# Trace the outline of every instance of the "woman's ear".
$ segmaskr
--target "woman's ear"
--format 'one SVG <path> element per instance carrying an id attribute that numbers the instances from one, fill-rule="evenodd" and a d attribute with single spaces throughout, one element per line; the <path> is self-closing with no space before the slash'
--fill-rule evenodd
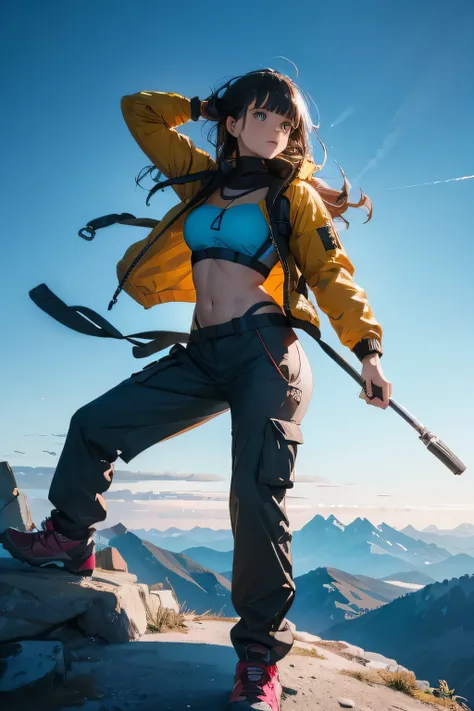
<path id="1" fill-rule="evenodd" d="M 226 117 L 226 128 L 229 133 L 234 137 L 237 137 L 237 133 L 236 128 L 237 121 L 231 116 Z"/>

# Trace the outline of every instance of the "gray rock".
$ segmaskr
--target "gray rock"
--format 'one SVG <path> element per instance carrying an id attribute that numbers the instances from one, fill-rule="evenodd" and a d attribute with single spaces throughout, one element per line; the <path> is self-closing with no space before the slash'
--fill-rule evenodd
<path id="1" fill-rule="evenodd" d="M 346 648 L 343 650 L 346 652 L 355 655 L 353 656 L 365 657 L 365 651 L 363 648 L 351 644 L 341 640 L 340 643 L 345 645 Z"/>
<path id="2" fill-rule="evenodd" d="M 64 664 L 62 643 L 55 641 L 31 641 L 27 640 L 0 646 L 0 693 L 5 701 L 14 702 L 31 695 L 40 696 L 48 692 L 56 676 L 64 678 Z"/>
<path id="3" fill-rule="evenodd" d="M 155 598 L 159 601 L 159 606 L 170 609 L 177 613 L 179 612 L 180 608 L 179 604 L 171 590 L 150 590 L 150 596 L 152 600 Z"/>
<path id="4" fill-rule="evenodd" d="M 390 669 L 389 670 L 390 665 L 384 662 L 378 661 L 370 661 L 364 666 L 369 669 L 381 670 L 385 671 L 389 671 Z"/>
<path id="5" fill-rule="evenodd" d="M 128 573 L 128 568 L 126 563 L 122 556 L 116 548 L 109 546 L 97 552 L 96 557 L 96 562 L 97 568 L 109 571 L 119 571 Z"/>
<path id="6" fill-rule="evenodd" d="M 430 689 L 430 685 L 429 681 L 423 680 L 416 680 L 416 686 L 420 691 L 425 692 L 429 687 Z"/>
<path id="7" fill-rule="evenodd" d="M 295 624 L 288 619 L 286 619 L 286 621 L 294 636 L 295 632 L 296 634 L 296 629 L 297 629 Z"/>
<path id="8" fill-rule="evenodd" d="M 137 576 L 133 574 L 120 571 L 108 571 L 100 569 L 95 569 L 91 579 L 104 582 L 120 587 L 124 582 L 133 583 L 137 583 Z"/>
<path id="9" fill-rule="evenodd" d="M 343 698 L 338 698 L 337 701 L 342 708 L 355 708 L 356 706 L 355 702 L 349 699 Z"/>
<path id="10" fill-rule="evenodd" d="M 139 585 L 126 573 L 112 572 L 114 582 L 74 576 L 60 570 L 33 568 L 19 562 L 1 558 L 0 563 L 0 644 L 17 639 L 47 633 L 54 627 L 58 627 L 73 619 L 86 637 L 97 637 L 109 643 L 120 643 L 137 639 L 146 632 L 151 610 L 155 615 L 160 603 L 158 596 L 151 596 L 146 585 Z"/>
<path id="11" fill-rule="evenodd" d="M 13 472 L 8 462 L 2 461 L 0 464 L 0 534 L 8 527 L 18 528 L 20 530 L 31 530 L 34 526 L 32 519 L 27 499 L 27 497 L 19 492 Z"/>
<path id="12" fill-rule="evenodd" d="M 373 652 L 365 651 L 364 656 L 369 660 L 375 662 L 379 662 L 386 666 L 392 665 L 397 666 L 397 661 L 394 659 L 386 657 L 381 654 Z"/>

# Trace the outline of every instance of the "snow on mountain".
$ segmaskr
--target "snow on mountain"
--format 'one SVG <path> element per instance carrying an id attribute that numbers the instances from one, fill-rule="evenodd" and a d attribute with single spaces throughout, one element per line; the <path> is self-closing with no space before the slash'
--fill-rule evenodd
<path id="1" fill-rule="evenodd" d="M 427 561 L 431 564 L 439 563 L 450 557 L 450 552 L 434 544 L 414 539 L 384 523 L 376 526 L 365 518 L 357 518 L 345 526 L 336 524 L 337 519 L 333 516 L 325 518 L 318 514 L 300 530 L 295 532 L 293 538 L 293 555 L 295 574 L 300 575 L 323 566 L 333 566 L 355 575 L 362 574 L 379 577 L 400 571 L 417 569 L 422 565 L 421 560 Z"/>

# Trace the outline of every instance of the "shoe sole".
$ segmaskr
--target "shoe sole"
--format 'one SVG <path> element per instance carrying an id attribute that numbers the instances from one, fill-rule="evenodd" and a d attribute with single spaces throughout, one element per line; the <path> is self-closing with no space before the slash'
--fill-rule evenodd
<path id="1" fill-rule="evenodd" d="M 64 561 L 53 558 L 42 559 L 41 562 L 36 559 L 29 559 L 23 556 L 15 549 L 12 550 L 8 545 L 9 541 L 8 537 L 4 534 L 0 534 L 0 542 L 5 550 L 14 558 L 19 561 L 27 564 L 32 567 L 43 568 L 56 568 L 59 570 L 63 570 L 79 577 L 91 577 L 95 570 L 89 570 L 81 571 L 70 568 L 67 564 L 70 561 Z"/>

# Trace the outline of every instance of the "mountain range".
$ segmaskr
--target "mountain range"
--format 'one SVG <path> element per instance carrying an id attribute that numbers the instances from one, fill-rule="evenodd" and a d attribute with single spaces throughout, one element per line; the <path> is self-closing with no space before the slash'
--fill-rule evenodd
<path id="1" fill-rule="evenodd" d="M 337 568 L 353 575 L 365 575 L 375 578 L 386 579 L 397 574 L 396 580 L 417 583 L 416 574 L 429 576 L 423 584 L 437 580 L 474 573 L 474 557 L 464 553 L 452 554 L 448 547 L 444 547 L 444 536 L 440 534 L 424 534 L 438 536 L 438 543 L 417 539 L 384 523 L 377 526 L 364 518 L 357 518 L 345 527 L 333 514 L 327 518 L 317 515 L 301 529 L 293 533 L 292 547 L 294 576 L 300 576 L 320 567 Z M 181 551 L 205 567 L 221 573 L 228 573 L 232 567 L 232 549 L 233 543 L 230 531 L 223 530 L 215 531 L 211 529 L 197 527 L 188 531 L 169 529 L 165 531 L 134 531 L 138 536 L 169 550 Z"/>
<path id="2" fill-rule="evenodd" d="M 421 531 L 410 525 L 400 531 L 413 538 L 429 543 L 433 543 L 437 545 L 441 545 L 454 555 L 460 553 L 465 553 L 474 556 L 474 526 L 471 524 L 462 524 L 452 530 L 439 530 L 436 526 L 432 525 Z"/>
<path id="3" fill-rule="evenodd" d="M 204 547 L 194 547 L 179 553 L 166 550 L 138 537 L 126 529 L 121 523 L 111 528 L 101 530 L 96 538 L 99 545 L 111 545 L 117 548 L 124 558 L 130 572 L 136 574 L 139 581 L 151 585 L 162 583 L 174 589 L 180 602 L 200 612 L 205 608 L 216 612 L 221 609 L 225 614 L 234 614 L 229 598 L 231 586 L 230 581 L 231 574 L 228 569 L 232 564 L 232 552 L 222 552 Z M 411 592 L 412 588 L 404 585 L 397 580 L 395 584 L 360 575 L 354 576 L 332 567 L 317 569 L 295 579 L 297 594 L 291 612 L 291 618 L 299 628 L 316 634 L 338 621 L 349 619 L 388 603 L 402 595 Z"/>
<path id="4" fill-rule="evenodd" d="M 441 535 L 452 535 L 458 537 L 474 536 L 474 523 L 463 523 L 452 529 L 440 529 L 435 525 L 432 524 L 421 531 L 424 533 L 433 533 Z M 413 527 L 407 526 L 408 529 Z"/>
<path id="5" fill-rule="evenodd" d="M 168 550 L 176 552 L 182 552 L 187 549 L 192 547 L 207 546 L 217 551 L 230 551 L 233 547 L 233 539 L 231 529 L 225 529 L 217 530 L 198 526 L 188 530 L 183 530 L 173 527 L 165 530 L 151 529 L 132 529 L 132 532 L 138 536 Z"/>
<path id="6" fill-rule="evenodd" d="M 213 570 L 220 573 L 224 573 L 232 570 L 233 560 L 233 550 L 227 551 L 217 551 L 212 548 L 202 546 L 184 549 L 183 553 L 202 565 Z"/>
<path id="7" fill-rule="evenodd" d="M 406 572 L 401 572 L 386 576 L 384 577 L 385 582 L 394 582 L 401 583 L 414 584 L 418 585 L 422 587 L 428 584 L 435 582 L 435 579 L 431 577 L 423 572 L 417 571 L 410 571 Z"/>
<path id="8" fill-rule="evenodd" d="M 432 564 L 441 562 L 450 556 L 449 551 L 436 545 L 415 540 L 384 523 L 377 526 L 365 518 L 356 518 L 346 527 L 332 515 L 326 518 L 317 515 L 300 530 L 295 532 L 293 538 L 293 549 L 294 571 L 297 576 L 319 567 L 336 567 L 354 575 L 362 574 L 380 578 L 395 572 L 426 568 Z"/>
<path id="9" fill-rule="evenodd" d="M 295 599 L 289 614 L 290 619 L 295 623 L 297 628 L 318 635 L 333 624 L 357 617 L 388 603 L 404 594 L 413 592 L 408 588 L 398 586 L 365 576 L 354 576 L 334 568 L 319 568 L 295 579 L 296 589 Z"/>
<path id="10" fill-rule="evenodd" d="M 162 582 L 165 589 L 173 589 L 181 606 L 199 614 L 211 610 L 216 614 L 221 613 L 225 616 L 236 616 L 231 601 L 231 586 L 229 580 L 217 573 L 202 566 L 183 554 L 165 550 L 129 532 L 121 523 L 111 528 L 100 531 L 100 541 L 116 548 L 127 563 L 128 572 L 136 575 L 139 582 L 152 586 Z"/>
<path id="11" fill-rule="evenodd" d="M 457 693 L 473 701 L 474 694 L 474 576 L 465 575 L 459 578 L 431 584 L 418 591 L 402 596 L 386 605 L 354 619 L 335 624 L 324 631 L 325 639 L 342 639 L 362 647 L 397 659 L 399 663 L 414 671 L 419 679 L 447 679 L 450 686 L 455 688 Z"/>

